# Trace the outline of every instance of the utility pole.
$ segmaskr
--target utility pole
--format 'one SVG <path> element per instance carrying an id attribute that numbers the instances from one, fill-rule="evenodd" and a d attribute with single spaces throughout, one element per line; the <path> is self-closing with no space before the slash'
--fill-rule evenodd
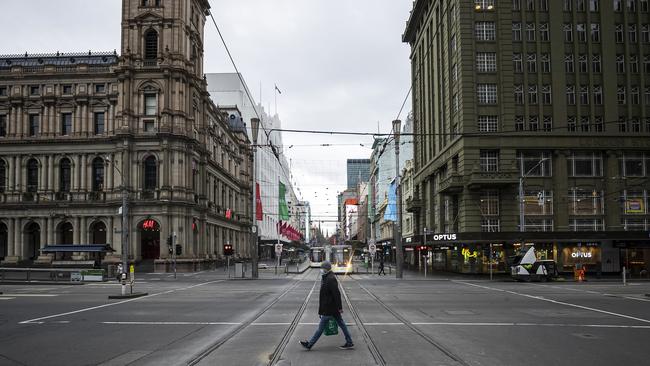
<path id="1" fill-rule="evenodd" d="M 401 190 L 400 183 L 399 144 L 401 128 L 401 120 L 395 120 L 391 123 L 393 124 L 393 129 L 395 148 L 395 156 L 396 160 L 395 165 L 396 166 L 395 173 L 396 204 L 396 219 L 394 227 L 394 238 L 396 249 L 396 279 L 402 279 L 403 275 L 402 271 L 403 261 L 403 254 L 401 238 Z"/>
<path id="2" fill-rule="evenodd" d="M 252 150 L 253 154 L 252 165 L 252 194 L 251 235 L 251 256 L 252 278 L 258 278 L 258 241 L 257 218 L 256 211 L 257 213 L 257 190 L 256 175 L 257 171 L 256 167 L 257 161 L 256 156 L 258 135 L 260 120 L 257 118 L 251 118 L 251 129 L 253 139 Z"/>

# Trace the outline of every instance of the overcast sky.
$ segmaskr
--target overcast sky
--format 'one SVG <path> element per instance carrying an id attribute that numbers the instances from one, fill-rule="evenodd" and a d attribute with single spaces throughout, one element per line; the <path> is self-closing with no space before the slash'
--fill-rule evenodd
<path id="1" fill-rule="evenodd" d="M 400 41 L 413 0 L 210 0 L 212 10 L 238 66 L 257 102 L 262 88 L 262 103 L 274 113 L 274 83 L 283 92 L 278 97 L 278 111 L 284 128 L 343 131 L 375 131 L 390 132 L 391 120 L 395 118 L 409 87 L 409 47 Z M 120 51 L 120 0 L 23 0 L 19 1 L 3 1 L 0 7 L 0 22 L 6 32 L 0 43 L 0 54 L 89 51 Z M 303 199 L 311 201 L 315 219 L 336 215 L 336 192 L 346 188 L 346 158 L 369 158 L 373 138 L 295 134 L 285 134 L 283 138 L 290 158 L 294 176 Z M 205 72 L 234 72 L 213 25 L 209 22 L 206 28 Z M 345 145 L 329 147 L 305 146 L 324 143 Z M 402 120 L 410 110 L 410 101 L 401 115 Z M 326 225 L 332 232 L 334 225 Z"/>

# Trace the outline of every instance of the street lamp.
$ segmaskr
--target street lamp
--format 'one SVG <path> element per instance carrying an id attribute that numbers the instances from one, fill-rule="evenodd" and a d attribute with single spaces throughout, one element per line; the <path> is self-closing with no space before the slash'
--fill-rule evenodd
<path id="1" fill-rule="evenodd" d="M 122 208 L 121 212 L 122 216 L 121 245 L 122 275 L 121 276 L 122 283 L 121 290 L 121 296 L 126 296 L 126 279 L 125 277 L 128 270 L 127 263 L 128 259 L 127 255 L 128 251 L 128 192 L 125 181 L 125 176 L 119 167 L 115 164 L 113 164 L 116 170 L 120 173 L 121 179 L 122 204 Z M 110 163 L 111 161 L 110 157 L 106 156 L 106 161 Z"/>
<path id="2" fill-rule="evenodd" d="M 400 177 L 399 146 L 401 126 L 401 120 L 395 120 L 392 122 L 395 147 L 395 156 L 396 160 L 395 165 L 396 166 L 395 175 L 396 203 L 396 220 L 394 228 L 394 238 L 396 249 L 396 278 L 400 280 L 403 276 L 402 271 L 403 259 L 403 255 L 401 239 L 401 198 Z"/>
<path id="3" fill-rule="evenodd" d="M 252 278 L 258 278 L 258 248 L 257 217 L 256 213 L 257 209 L 257 202 L 256 167 L 257 162 L 256 155 L 260 121 L 258 118 L 251 118 L 251 129 L 253 140 L 252 148 L 253 152 L 252 171 L 252 182 L 253 180 L 252 189 L 252 225 L 251 229 L 252 233 L 251 244 L 251 252 Z"/>
<path id="4" fill-rule="evenodd" d="M 542 158 L 537 164 L 530 169 L 524 174 L 519 177 L 519 206 L 520 232 L 525 232 L 525 227 L 524 222 L 525 218 L 524 213 L 524 179 L 534 170 L 541 164 L 546 161 L 551 159 L 549 158 Z M 522 168 L 523 170 L 523 163 Z"/>

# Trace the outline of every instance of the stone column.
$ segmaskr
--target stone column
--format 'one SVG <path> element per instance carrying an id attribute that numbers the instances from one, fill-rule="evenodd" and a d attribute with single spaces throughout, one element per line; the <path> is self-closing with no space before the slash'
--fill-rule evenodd
<path id="1" fill-rule="evenodd" d="M 26 191 L 26 187 L 22 187 L 22 171 L 23 173 L 22 160 L 23 160 L 21 156 L 17 156 L 15 159 L 15 165 L 14 163 L 15 173 L 15 183 L 16 191 L 21 192 L 22 192 Z"/>
<path id="2" fill-rule="evenodd" d="M 105 185 L 106 191 L 110 191 L 114 190 L 114 184 L 113 180 L 114 176 L 113 168 L 114 164 L 114 155 L 109 153 L 108 158 L 109 156 L 109 160 L 107 163 L 105 159 L 105 163 L 106 179 Z"/>
<path id="3" fill-rule="evenodd" d="M 570 179 L 567 174 L 567 162 L 568 164 L 567 155 L 571 152 L 562 150 L 554 151 L 555 158 L 553 162 L 553 196 L 554 226 L 554 230 L 559 231 L 569 231 L 569 205 L 567 197 L 568 188 L 568 179 Z"/>
<path id="4" fill-rule="evenodd" d="M 55 244 L 54 221 L 52 218 L 48 218 L 47 221 L 47 243 L 50 244 Z"/>
<path id="5" fill-rule="evenodd" d="M 49 156 L 48 158 L 49 162 L 48 167 L 49 165 L 48 172 L 48 190 L 52 192 L 56 191 L 55 190 L 55 186 L 54 181 L 55 183 L 54 177 L 55 173 L 54 168 L 54 164 L 55 156 Z"/>
<path id="6" fill-rule="evenodd" d="M 43 192 L 45 189 L 47 176 L 46 178 L 46 168 L 45 157 L 43 156 L 38 159 L 38 192 Z"/>
<path id="7" fill-rule="evenodd" d="M 15 243 L 16 222 L 15 224 L 16 219 L 12 218 L 7 220 L 8 225 L 7 230 L 8 228 L 7 237 L 7 256 L 10 257 L 14 257 L 15 255 Z"/>
<path id="8" fill-rule="evenodd" d="M 8 178 L 7 189 L 10 193 L 16 189 L 15 184 L 15 166 L 17 158 L 14 156 L 7 158 L 8 162 L 7 170 L 8 172 Z"/>
<path id="9" fill-rule="evenodd" d="M 40 233 L 40 249 L 44 248 L 46 244 L 49 244 L 47 236 L 49 232 L 48 232 L 47 228 L 48 228 L 47 224 L 49 220 L 48 218 L 43 218 L 39 220 L 39 224 L 41 228 Z M 38 256 L 41 256 L 40 251 L 38 251 Z"/>
<path id="10" fill-rule="evenodd" d="M 79 190 L 79 187 L 78 182 L 81 169 L 80 166 L 79 157 L 80 156 L 76 155 L 71 157 L 72 168 L 71 177 L 72 182 L 71 183 L 71 191 L 75 191 L 75 192 Z"/>
<path id="11" fill-rule="evenodd" d="M 88 170 L 87 165 L 87 156 L 84 154 L 82 154 L 80 160 L 81 160 L 80 183 L 80 187 L 81 191 L 86 191 L 87 189 L 88 172 L 86 171 Z"/>
<path id="12" fill-rule="evenodd" d="M 22 227 L 22 223 L 20 218 L 18 218 L 13 220 L 14 222 L 14 256 L 21 258 L 23 257 L 23 253 L 22 250 L 23 246 Z"/>
<path id="13" fill-rule="evenodd" d="M 73 244 L 80 244 L 80 230 L 81 228 L 80 217 L 76 216 L 73 220 L 72 219 L 74 227 L 73 232 Z"/>
<path id="14" fill-rule="evenodd" d="M 79 244 L 85 244 L 89 243 L 88 237 L 87 218 L 83 215 L 80 219 L 80 226 L 78 231 L 80 232 Z"/>

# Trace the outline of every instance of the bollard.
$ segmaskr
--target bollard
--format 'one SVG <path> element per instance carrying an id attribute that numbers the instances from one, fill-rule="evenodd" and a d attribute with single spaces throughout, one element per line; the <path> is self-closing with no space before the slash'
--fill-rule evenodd
<path id="1" fill-rule="evenodd" d="M 626 283 L 626 268 L 627 267 L 623 266 L 622 277 L 623 275 L 623 284 L 625 287 Z"/>

